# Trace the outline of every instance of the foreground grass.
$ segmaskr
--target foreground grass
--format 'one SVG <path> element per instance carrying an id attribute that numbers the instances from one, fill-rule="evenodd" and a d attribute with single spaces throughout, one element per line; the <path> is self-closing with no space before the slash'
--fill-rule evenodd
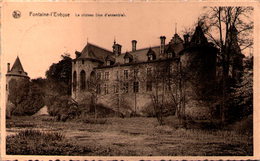
<path id="1" fill-rule="evenodd" d="M 105 156 L 112 155 L 123 155 L 127 156 L 132 155 L 159 156 L 159 155 L 174 156 L 179 156 L 184 155 L 189 156 L 242 156 L 253 155 L 253 141 L 252 136 L 239 134 L 233 131 L 221 130 L 210 131 L 206 130 L 175 128 L 169 125 L 159 126 L 155 118 L 116 118 L 100 119 L 95 122 L 90 120 L 83 122 L 55 122 L 50 118 L 17 117 L 7 121 L 7 131 L 14 134 L 7 137 L 7 154 L 38 155 L 101 155 Z M 33 129 L 36 134 L 25 129 Z M 172 118 L 171 121 L 177 121 Z"/>
<path id="2" fill-rule="evenodd" d="M 78 146 L 69 142 L 68 140 L 65 140 L 64 136 L 59 133 L 46 133 L 35 130 L 24 130 L 15 135 L 11 136 L 7 136 L 7 147 L 6 145 L 7 154 L 14 155 L 20 154 L 27 155 L 47 155 L 45 154 L 52 155 L 76 155 L 85 154 L 92 151 L 89 148 L 85 147 Z"/>

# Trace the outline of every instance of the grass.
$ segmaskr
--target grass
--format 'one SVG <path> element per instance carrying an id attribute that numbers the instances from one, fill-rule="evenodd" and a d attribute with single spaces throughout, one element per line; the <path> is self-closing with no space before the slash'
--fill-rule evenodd
<path id="1" fill-rule="evenodd" d="M 9 135 L 7 138 L 7 154 L 25 155 L 29 154 L 48 155 L 92 155 L 113 156 L 117 155 L 132 156 L 137 156 L 141 155 L 148 156 L 161 156 L 163 155 L 170 156 L 246 156 L 253 155 L 253 139 L 252 135 L 244 135 L 231 130 L 206 130 L 193 128 L 185 129 L 178 126 L 177 119 L 173 117 L 166 118 L 167 125 L 159 126 L 155 118 L 145 118 L 141 117 L 131 118 L 113 118 L 99 119 L 95 121 L 86 118 L 84 122 L 75 121 L 65 122 L 55 122 L 50 119 L 38 117 L 37 118 L 27 117 L 15 117 L 7 121 L 7 125 L 11 128 L 7 128 L 7 132 L 12 132 L 16 131 L 16 135 Z M 33 127 L 27 123 L 31 121 Z M 27 129 L 33 129 L 33 132 Z"/>
<path id="2" fill-rule="evenodd" d="M 60 133 L 52 132 L 47 133 L 35 130 L 24 130 L 15 135 L 9 136 L 7 136 L 7 145 L 6 150 L 7 148 L 7 154 L 14 155 L 20 154 L 27 155 L 47 155 L 45 154 L 52 155 L 79 155 L 82 153 L 87 153 L 92 151 L 88 148 L 86 147 L 82 147 L 72 144 L 67 139 L 66 141 L 64 136 Z"/>

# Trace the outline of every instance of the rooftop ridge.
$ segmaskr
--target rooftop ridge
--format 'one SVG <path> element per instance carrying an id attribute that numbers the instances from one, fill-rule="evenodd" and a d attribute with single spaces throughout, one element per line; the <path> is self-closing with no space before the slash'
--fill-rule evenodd
<path id="1" fill-rule="evenodd" d="M 109 52 L 114 53 L 112 51 L 100 46 L 93 43 L 88 42 L 87 45 L 91 45 L 106 51 Z"/>
<path id="2" fill-rule="evenodd" d="M 149 48 L 153 48 L 151 49 L 156 48 L 161 46 L 158 45 L 156 46 L 147 47 L 139 49 L 138 49 L 134 51 L 130 51 L 129 53 L 132 53 L 143 50 L 149 50 Z M 125 51 L 125 53 L 126 53 L 126 52 Z"/>

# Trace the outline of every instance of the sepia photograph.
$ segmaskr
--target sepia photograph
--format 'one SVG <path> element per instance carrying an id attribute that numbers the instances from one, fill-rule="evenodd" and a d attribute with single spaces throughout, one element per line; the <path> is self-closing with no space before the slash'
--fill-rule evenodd
<path id="1" fill-rule="evenodd" d="M 254 156 L 253 110 L 253 76 L 255 13 L 255 6 L 246 5 L 207 5 L 207 3 L 175 3 L 171 2 L 157 3 L 54 3 L 11 2 L 2 4 L 2 46 L 1 69 L 5 106 L 2 110 L 2 118 L 5 128 L 3 134 L 5 155 L 10 156 L 207 156 Z"/>

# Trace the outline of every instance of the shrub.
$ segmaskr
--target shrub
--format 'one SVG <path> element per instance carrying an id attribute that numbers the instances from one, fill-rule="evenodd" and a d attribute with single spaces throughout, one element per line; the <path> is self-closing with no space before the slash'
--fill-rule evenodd
<path id="1" fill-rule="evenodd" d="M 240 134 L 253 135 L 253 115 L 249 115 L 249 116 L 245 118 L 240 121 L 237 122 L 232 125 L 234 131 L 235 131 Z"/>
<path id="2" fill-rule="evenodd" d="M 92 151 L 89 148 L 76 145 L 73 144 L 66 140 L 64 136 L 62 135 L 63 134 L 51 132 L 53 133 L 49 133 L 33 130 L 24 130 L 26 131 L 22 131 L 15 135 L 9 136 L 7 136 L 6 141 L 6 150 L 7 154 L 12 155 L 78 155 L 84 153 L 88 153 Z"/>

